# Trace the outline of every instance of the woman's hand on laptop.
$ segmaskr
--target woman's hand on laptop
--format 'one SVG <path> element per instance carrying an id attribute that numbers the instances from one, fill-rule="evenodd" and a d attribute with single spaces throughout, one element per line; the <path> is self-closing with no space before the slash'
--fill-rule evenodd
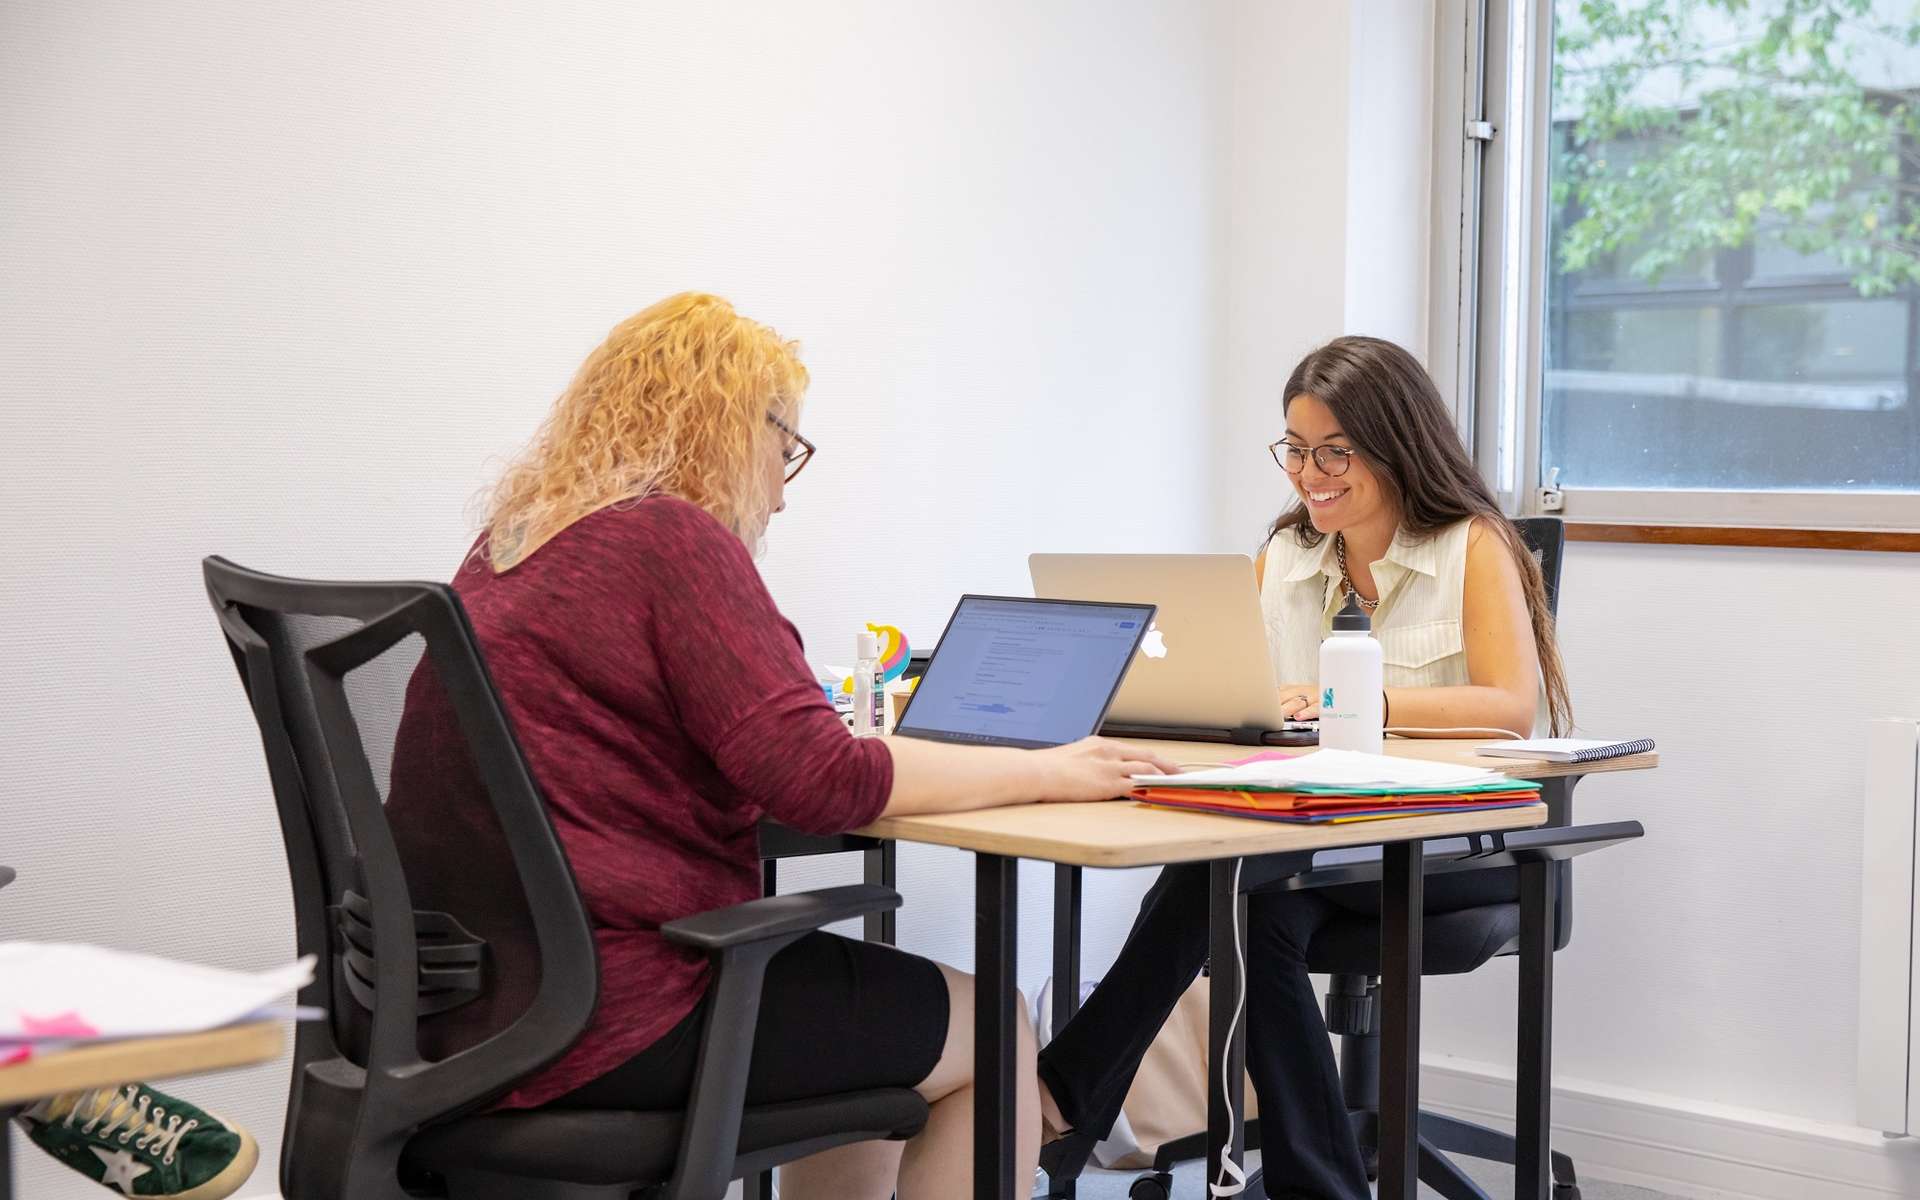
<path id="1" fill-rule="evenodd" d="M 1320 707 L 1317 696 L 1318 690 L 1315 684 L 1290 684 L 1279 687 L 1282 714 L 1287 720 L 1306 721 L 1319 719 Z"/>
<path id="2" fill-rule="evenodd" d="M 1134 786 L 1130 776 L 1137 774 L 1173 774 L 1179 771 L 1179 765 L 1138 745 L 1099 737 L 1089 737 L 1079 741 L 1030 753 L 1033 757 L 1045 759 L 1050 777 L 1042 798 L 1048 801 L 1085 802 L 1107 800 L 1127 795 Z"/>

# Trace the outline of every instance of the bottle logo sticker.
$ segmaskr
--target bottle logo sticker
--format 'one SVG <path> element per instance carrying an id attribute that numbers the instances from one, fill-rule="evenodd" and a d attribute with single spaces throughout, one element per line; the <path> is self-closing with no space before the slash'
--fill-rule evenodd
<path id="1" fill-rule="evenodd" d="M 1323 710 L 1331 710 L 1334 705 L 1334 693 L 1332 687 L 1326 687 L 1323 692 L 1322 706 Z"/>

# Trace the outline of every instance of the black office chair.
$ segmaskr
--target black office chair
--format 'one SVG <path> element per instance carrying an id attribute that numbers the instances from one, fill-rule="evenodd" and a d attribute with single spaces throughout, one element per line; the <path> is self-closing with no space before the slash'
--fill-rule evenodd
<path id="1" fill-rule="evenodd" d="M 887 1089 L 749 1108 L 743 1099 L 764 966 L 780 947 L 831 922 L 897 908 L 896 892 L 866 884 L 757 900 L 667 924 L 668 940 L 712 954 L 716 970 L 692 1094 L 685 1111 L 483 1111 L 521 1079 L 558 1058 L 586 1028 L 599 987 L 593 937 L 571 872 L 455 593 L 436 583 L 317 583 L 258 574 L 216 557 L 204 560 L 205 583 L 261 731 L 289 862 L 299 951 L 322 964 L 299 1002 L 324 1008 L 329 1018 L 298 1025 L 279 1183 L 287 1200 L 393 1200 L 430 1194 L 461 1200 L 720 1200 L 730 1180 L 851 1141 L 909 1138 L 924 1126 L 928 1107 L 913 1090 Z M 451 704 L 464 745 L 433 744 L 433 766 L 469 783 L 486 836 L 461 828 L 462 861 L 445 868 L 406 861 L 385 811 L 403 705 L 424 695 Z M 438 900 L 462 894 L 458 909 Z"/>
<path id="2" fill-rule="evenodd" d="M 1347 1105 L 1371 1162 L 1378 1138 L 1380 1035 L 1378 1013 L 1380 922 L 1356 914 L 1327 924 L 1309 947 L 1308 966 L 1313 972 L 1330 974 L 1326 1016 L 1330 1031 L 1341 1038 L 1341 1072 Z M 1494 958 L 1517 953 L 1521 905 L 1510 902 L 1426 915 L 1422 965 L 1425 975 L 1465 974 Z M 1423 1110 L 1419 1119 L 1420 1136 L 1436 1153 L 1421 1155 L 1420 1180 L 1451 1200 L 1486 1200 L 1486 1193 L 1444 1155 L 1452 1153 L 1513 1165 L 1517 1148 L 1512 1135 Z M 1514 522 L 1541 567 L 1549 608 L 1556 616 L 1565 527 L 1558 517 L 1531 517 Z M 1557 863 L 1554 950 L 1568 945 L 1572 930 L 1571 860 Z M 1555 1200 L 1578 1200 L 1579 1191 L 1571 1159 L 1557 1152 L 1552 1155 Z M 1545 798 L 1559 801 L 1549 816 L 1548 826 L 1569 824 L 1570 797 L 1563 786 L 1548 790 Z"/>
<path id="3" fill-rule="evenodd" d="M 1341 1038 L 1340 1068 L 1347 1107 L 1371 1171 L 1379 1135 L 1380 1026 L 1378 1013 L 1381 934 L 1379 920 L 1356 913 L 1328 923 L 1309 946 L 1308 969 L 1330 975 L 1327 1008 L 1328 1029 Z M 1517 953 L 1521 905 L 1511 902 L 1425 915 L 1422 960 L 1422 975 L 1463 974 L 1477 969 L 1495 957 Z M 1420 1181 L 1450 1200 L 1488 1200 L 1485 1192 L 1444 1155 L 1453 1153 L 1512 1165 L 1516 1156 L 1515 1138 L 1509 1134 L 1423 1110 L 1419 1116 L 1419 1134 L 1424 1144 L 1419 1166 Z M 1541 566 L 1550 610 L 1556 614 L 1565 527 L 1558 517 L 1533 517 L 1515 521 L 1522 538 Z M 1137 1200 L 1164 1200 L 1174 1164 L 1205 1155 L 1205 1133 L 1168 1143 L 1157 1152 L 1152 1173 L 1137 1179 L 1130 1193 Z M 1565 948 L 1571 937 L 1571 861 L 1561 857 L 1557 862 L 1554 949 Z M 1548 827 L 1569 825 L 1571 780 L 1555 780 L 1542 792 L 1549 805 Z M 1551 1162 L 1555 1200 L 1578 1200 L 1579 1192 L 1572 1161 L 1555 1151 Z M 1378 857 L 1377 849 L 1319 856 L 1315 865 L 1355 865 Z M 1257 1120 L 1247 1123 L 1247 1146 L 1255 1149 L 1261 1140 Z"/>

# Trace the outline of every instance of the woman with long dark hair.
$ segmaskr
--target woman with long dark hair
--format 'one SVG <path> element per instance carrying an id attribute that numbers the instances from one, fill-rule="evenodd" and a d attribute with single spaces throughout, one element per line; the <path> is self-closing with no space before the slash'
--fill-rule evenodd
<path id="1" fill-rule="evenodd" d="M 1370 614 L 1384 657 L 1388 726 L 1440 736 L 1528 735 L 1543 701 L 1556 734 L 1571 723 L 1570 705 L 1539 568 L 1475 471 L 1430 377 L 1406 350 L 1380 339 L 1347 336 L 1310 352 L 1291 373 L 1282 395 L 1283 430 L 1269 449 L 1293 491 L 1294 502 L 1272 524 L 1257 567 L 1276 677 L 1302 682 L 1283 686 L 1284 709 L 1295 716 L 1316 716 L 1318 646 L 1349 594 Z M 1378 912 L 1378 888 L 1356 885 L 1310 891 L 1255 894 L 1249 898 L 1247 1067 L 1260 1104 L 1266 1189 L 1271 1196 L 1364 1200 L 1369 1189 L 1305 959 L 1316 931 L 1344 911 Z M 1043 1150 L 1042 1163 L 1057 1176 L 1074 1174 L 1113 1124 L 1142 1055 L 1206 959 L 1208 919 L 1207 866 L 1189 863 L 1162 871 L 1112 969 L 1076 1016 L 1039 1055 L 1048 1124 L 1069 1133 Z M 1425 890 L 1431 912 L 1515 900 L 1511 870 L 1433 877 Z"/>

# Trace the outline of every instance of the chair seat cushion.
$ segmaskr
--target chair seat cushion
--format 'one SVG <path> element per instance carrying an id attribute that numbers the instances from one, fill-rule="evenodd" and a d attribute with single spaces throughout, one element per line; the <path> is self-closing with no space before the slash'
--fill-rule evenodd
<path id="1" fill-rule="evenodd" d="M 1422 974 L 1430 975 L 1469 973 L 1515 945 L 1519 930 L 1519 904 L 1502 903 L 1442 912 L 1428 912 L 1423 919 Z M 1374 975 L 1380 973 L 1381 924 L 1377 918 L 1356 913 L 1334 919 L 1319 930 L 1308 949 L 1308 969 L 1318 973 Z"/>
<path id="2" fill-rule="evenodd" d="M 407 1166 L 446 1175 L 449 1171 L 474 1171 L 595 1185 L 659 1183 L 670 1177 L 678 1153 L 684 1113 L 544 1109 L 487 1113 L 428 1128 L 410 1140 L 404 1154 Z M 846 1133 L 849 1140 L 902 1139 L 916 1135 L 926 1122 L 929 1107 L 917 1093 L 908 1089 L 884 1089 L 746 1108 L 742 1119 L 739 1155 Z"/>

